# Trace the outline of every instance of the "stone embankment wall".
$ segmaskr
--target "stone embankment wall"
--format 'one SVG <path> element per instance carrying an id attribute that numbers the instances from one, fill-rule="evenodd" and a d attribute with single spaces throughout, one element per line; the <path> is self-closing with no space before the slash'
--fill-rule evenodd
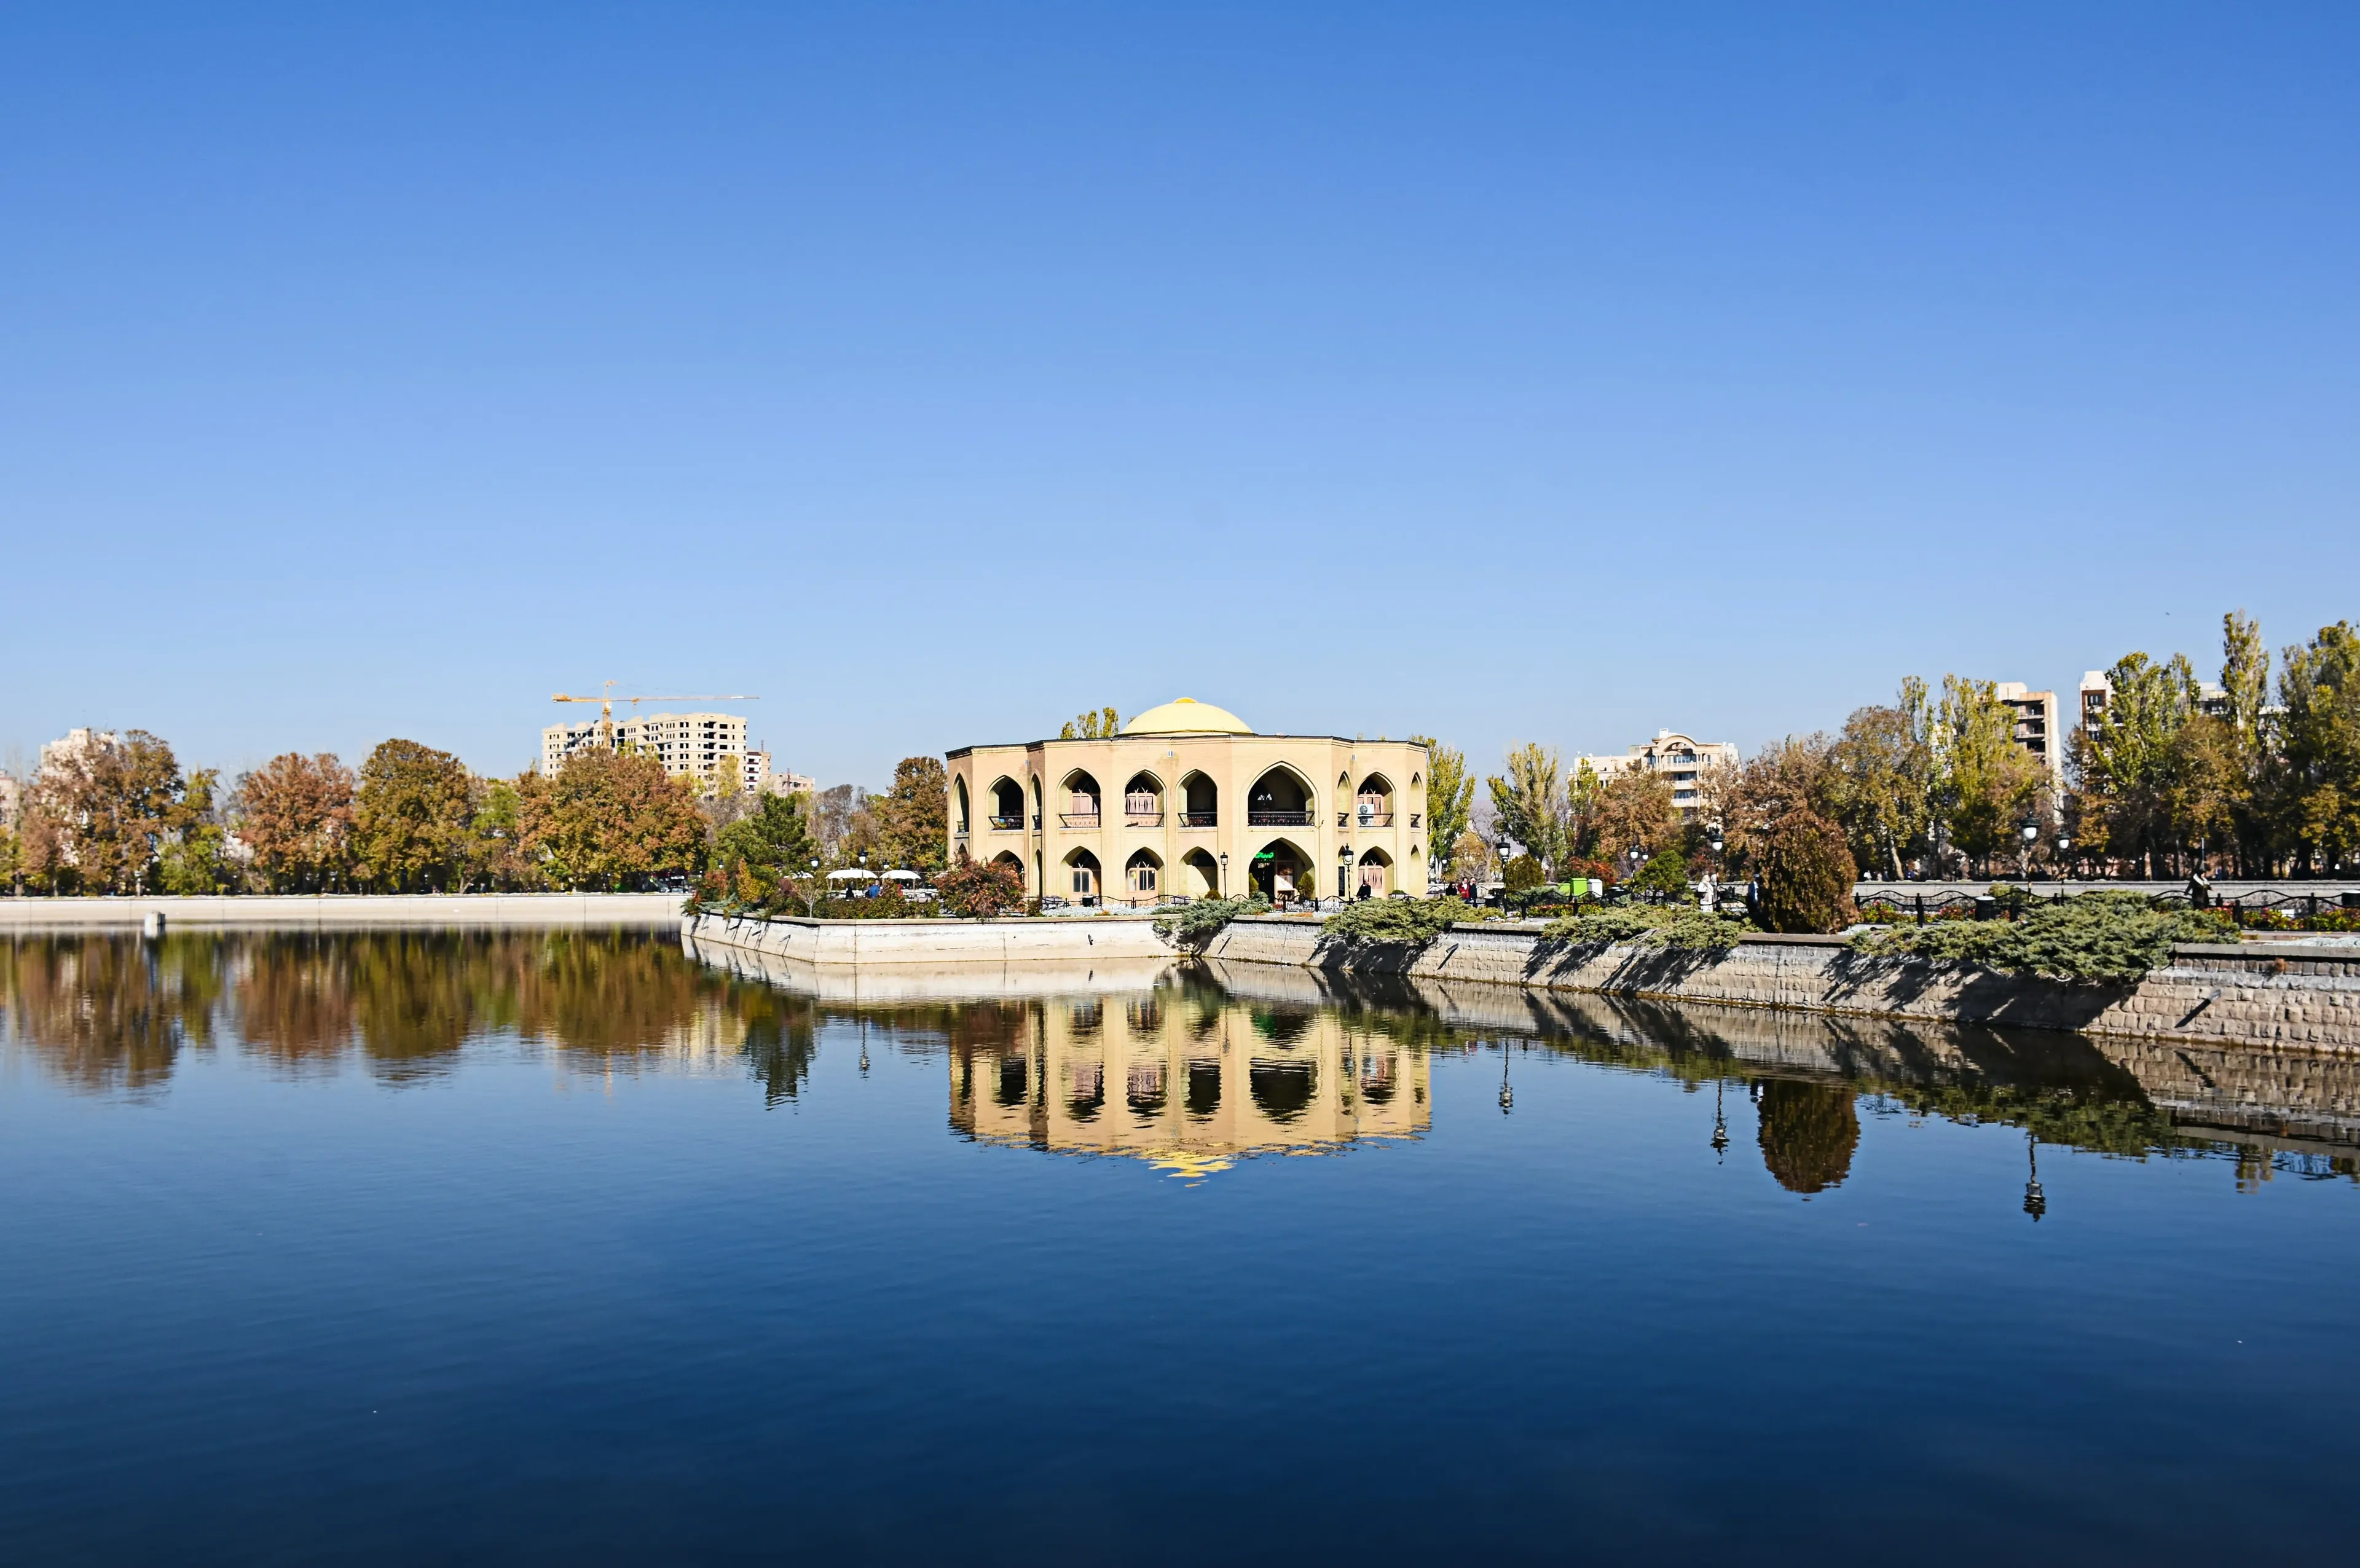
<path id="1" fill-rule="evenodd" d="M 668 928 L 679 920 L 682 896 L 676 893 L 619 894 L 544 894 L 343 895 L 250 895 L 229 897 L 0 898 L 0 931 L 139 929 L 150 914 L 162 914 L 167 929 L 434 927 L 605 927 Z"/>
<path id="2" fill-rule="evenodd" d="M 1070 919 L 816 920 L 792 918 L 729 917 L 704 914 L 681 918 L 681 934 L 693 945 L 732 947 L 817 965 L 967 965 L 1175 958 L 1174 949 L 1154 933 L 1151 917 L 1110 916 Z"/>
<path id="3" fill-rule="evenodd" d="M 1205 951 L 1208 959 L 1452 981 L 1485 981 L 1529 987 L 1858 1016 L 1992 1023 L 2225 1045 L 2360 1051 L 2360 951 L 2274 943 L 2266 947 L 2189 944 L 2177 947 L 2170 965 L 2128 985 L 2074 983 L 2005 974 L 1968 964 L 1862 954 L 1834 937 L 1754 937 L 1720 956 L 1631 946 L 1570 948 L 1546 943 L 1533 928 L 1472 927 L 1450 931 L 1423 946 L 1346 943 L 1306 921 L 1257 918 L 1231 922 Z"/>

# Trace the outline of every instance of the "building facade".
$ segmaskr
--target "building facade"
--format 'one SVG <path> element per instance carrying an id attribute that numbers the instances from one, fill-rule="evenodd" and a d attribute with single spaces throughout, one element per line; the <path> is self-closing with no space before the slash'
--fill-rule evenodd
<path id="1" fill-rule="evenodd" d="M 1028 896 L 1141 908 L 1169 897 L 1237 897 L 1257 889 L 1277 904 L 1303 898 L 1426 891 L 1427 749 L 1412 742 L 1348 740 L 1339 736 L 1258 735 L 1226 710 L 1185 698 L 1139 714 L 1115 736 L 967 746 L 946 754 L 950 854 L 1013 863 L 1023 874 Z"/>
<path id="2" fill-rule="evenodd" d="M 2024 682 L 2004 681 L 1995 683 L 1996 699 L 2010 708 L 2016 715 L 2013 732 L 2016 744 L 2039 760 L 2052 781 L 2062 778 L 2062 744 L 2063 720 L 2059 709 L 2057 694 L 2054 691 L 2031 691 Z"/>
<path id="3" fill-rule="evenodd" d="M 717 787 L 726 770 L 735 772 L 739 789 L 779 792 L 812 788 L 812 781 L 793 774 L 774 773 L 768 752 L 748 748 L 747 719 L 739 715 L 710 713 L 657 713 L 616 721 L 612 724 L 613 746 L 619 750 L 639 750 L 654 756 L 668 774 L 693 778 L 707 792 Z M 552 779 L 574 752 L 601 746 L 604 720 L 551 725 L 543 730 L 541 772 Z"/>
<path id="4" fill-rule="evenodd" d="M 1647 772 L 1664 777 L 1672 787 L 1674 806 L 1684 820 L 1694 817 L 1704 803 L 1709 773 L 1718 768 L 1736 768 L 1742 760 L 1739 747 L 1730 743 L 1705 743 L 1677 732 L 1660 729 L 1652 740 L 1633 747 L 1625 754 L 1578 757 L 1577 768 L 1586 762 L 1601 782 L 1629 772 Z"/>
<path id="5" fill-rule="evenodd" d="M 2111 681 L 2105 670 L 2087 670 L 2080 682 L 2079 724 L 2085 735 L 2093 738 L 2102 725 L 2112 699 Z M 2230 713 L 2230 696 L 2223 685 L 2211 681 L 2199 681 L 2196 709 L 2203 715 L 2226 718 Z"/>

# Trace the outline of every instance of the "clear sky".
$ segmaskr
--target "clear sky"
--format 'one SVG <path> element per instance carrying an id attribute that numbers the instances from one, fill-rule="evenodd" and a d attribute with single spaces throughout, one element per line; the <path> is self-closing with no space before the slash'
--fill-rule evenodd
<path id="1" fill-rule="evenodd" d="M 1442 735 L 1490 766 L 1512 740 L 1616 751 L 1666 725 L 1752 747 L 1950 669 L 2063 688 L 2133 647 L 2216 663 L 2220 612 L 2245 605 L 2278 647 L 2360 607 L 2360 5 L 2268 5 L 702 6 L 15 5 L 0 10 L 0 744 L 21 757 L 72 724 L 143 727 L 232 772 L 289 748 L 359 757 L 393 734 L 451 748 L 486 771 L 526 766 L 557 690 L 749 692 L 756 736 L 823 781 L 885 782 L 901 755 L 1040 735 L 1085 705 L 1218 701 L 1264 730 Z"/>

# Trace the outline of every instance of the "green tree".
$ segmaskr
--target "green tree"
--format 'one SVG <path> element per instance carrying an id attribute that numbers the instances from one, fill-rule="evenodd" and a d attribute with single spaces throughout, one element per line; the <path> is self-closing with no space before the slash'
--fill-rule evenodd
<path id="1" fill-rule="evenodd" d="M 2016 711 L 1997 698 L 1995 682 L 1947 675 L 1932 732 L 1936 798 L 1941 809 L 1939 820 L 1953 847 L 1987 864 L 1994 855 L 2019 843 L 2018 827 L 2025 816 L 2035 809 L 2047 779 L 2041 763 L 2016 741 Z"/>
<path id="2" fill-rule="evenodd" d="M 1760 898 L 1752 912 L 1756 923 L 1771 932 L 1825 933 L 1838 931 L 1857 918 L 1851 893 L 1857 873 L 1841 828 L 1805 808 L 1797 808 L 1770 826 L 1755 854 L 1754 870 L 1760 886 Z"/>
<path id="3" fill-rule="evenodd" d="M 1111 738 L 1120 734 L 1120 721 L 1117 709 L 1110 704 L 1094 713 L 1085 712 L 1061 728 L 1059 739 L 1070 740 L 1080 738 Z"/>
<path id="4" fill-rule="evenodd" d="M 518 780 L 495 779 L 480 781 L 470 828 L 469 882 L 479 880 L 496 891 L 512 891 L 532 888 L 540 885 L 539 868 L 525 853 L 523 842 L 523 785 Z"/>
<path id="5" fill-rule="evenodd" d="M 772 900 L 787 891 L 790 879 L 807 875 L 819 849 L 803 817 L 803 798 L 798 794 L 765 794 L 758 810 L 724 827 L 716 837 L 712 856 L 715 866 L 733 873 L 741 867 L 751 870 L 764 898 Z"/>
<path id="6" fill-rule="evenodd" d="M 1427 746 L 1428 756 L 1426 791 L 1426 832 L 1427 846 L 1437 859 L 1448 859 L 1459 836 L 1470 826 L 1475 781 L 1467 769 L 1463 753 L 1443 745 L 1434 737 L 1412 735 L 1411 742 Z"/>
<path id="7" fill-rule="evenodd" d="M 2085 847 L 2092 853 L 2143 862 L 2147 876 L 2156 875 L 2156 857 L 2175 846 L 2170 799 L 2175 742 L 2180 728 L 2198 712 L 2199 682 L 2184 655 L 2158 665 L 2142 652 L 2133 652 L 2117 661 L 2108 672 L 2112 693 L 2096 732 L 2078 738 L 2072 756 L 2081 800 L 2078 813 Z"/>
<path id="8" fill-rule="evenodd" d="M 1489 777 L 1487 784 L 1499 828 L 1546 866 L 1561 859 L 1567 852 L 1563 766 L 1557 750 L 1529 743 L 1510 750 L 1505 758 L 1505 775 Z"/>
<path id="9" fill-rule="evenodd" d="M 1652 856 L 1630 885 L 1640 892 L 1664 901 L 1679 901 L 1687 898 L 1690 893 L 1688 866 L 1686 857 L 1677 851 L 1667 849 Z"/>
<path id="10" fill-rule="evenodd" d="M 218 894 L 230 885 L 231 870 L 226 855 L 226 832 L 215 805 L 218 770 L 201 769 L 189 776 L 180 806 L 179 825 L 169 833 L 158 855 L 156 880 L 164 892 L 180 895 Z"/>
<path id="11" fill-rule="evenodd" d="M 1896 703 L 1858 708 L 1850 717 L 1832 748 L 1834 817 L 1845 832 L 1860 865 L 1878 865 L 1896 879 L 1905 874 L 1904 861 L 1922 852 L 1930 821 L 1930 783 L 1932 761 L 1926 683 L 1912 676 L 1905 680 Z"/>
<path id="12" fill-rule="evenodd" d="M 893 786 L 886 795 L 872 801 L 869 809 L 876 824 L 876 847 L 889 867 L 896 866 L 918 872 L 932 881 L 948 864 L 948 779 L 942 759 L 932 755 L 906 757 L 897 767 Z"/>
<path id="13" fill-rule="evenodd" d="M 670 777 L 651 757 L 586 748 L 572 755 L 553 780 L 530 774 L 519 780 L 522 850 L 552 885 L 565 888 L 613 889 L 645 887 L 655 878 L 694 875 L 705 859 L 706 829 L 690 780 Z"/>
<path id="14" fill-rule="evenodd" d="M 1570 857 L 1588 857 L 1600 855 L 1601 805 L 1605 787 L 1588 757 L 1579 757 L 1574 773 L 1567 787 L 1567 813 L 1568 850 Z"/>
<path id="15" fill-rule="evenodd" d="M 2360 637 L 2348 622 L 2322 627 L 2311 643 L 2289 648 L 2282 655 L 2279 685 L 2283 757 L 2276 813 L 2282 834 L 2304 871 L 2333 872 L 2360 855 Z"/>
<path id="16" fill-rule="evenodd" d="M 360 769 L 353 812 L 352 844 L 356 875 L 375 891 L 409 892 L 448 889 L 457 885 L 469 863 L 473 791 L 469 772 L 455 757 L 408 739 L 381 742 Z"/>

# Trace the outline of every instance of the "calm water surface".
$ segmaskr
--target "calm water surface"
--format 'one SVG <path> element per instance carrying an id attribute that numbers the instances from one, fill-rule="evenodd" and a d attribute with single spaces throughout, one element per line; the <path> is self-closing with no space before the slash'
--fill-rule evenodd
<path id="1" fill-rule="evenodd" d="M 2090 1562 L 2344 1556 L 2360 1522 L 2346 1443 L 2360 1398 L 2360 1064 L 1526 997 L 1480 987 L 1340 994 L 1297 972 L 1098 973 L 852 988 L 736 973 L 650 935 L 18 938 L 0 964 L 0 1540 L 10 1563 L 879 1559 L 1179 1562 L 1415 1558 Z"/>

